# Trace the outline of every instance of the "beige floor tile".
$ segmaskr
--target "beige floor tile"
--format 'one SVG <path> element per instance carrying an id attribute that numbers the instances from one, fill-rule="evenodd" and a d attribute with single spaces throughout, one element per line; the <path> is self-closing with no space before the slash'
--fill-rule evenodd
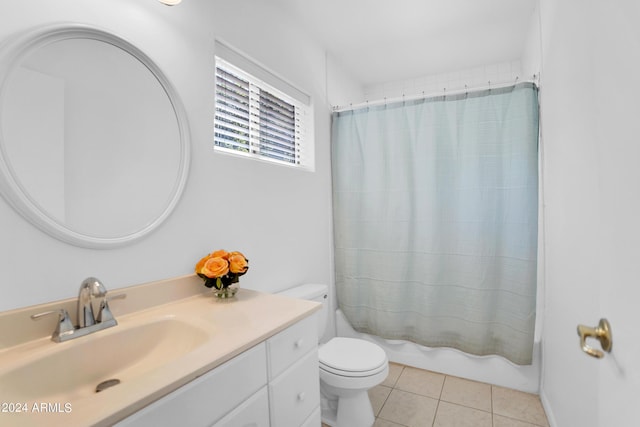
<path id="1" fill-rule="evenodd" d="M 382 384 L 371 389 L 369 393 L 374 411 L 377 417 L 373 427 L 527 427 L 549 427 L 546 417 L 538 396 L 531 394 L 428 371 L 410 367 L 395 363 L 389 363 L 389 376 Z"/>
<path id="2" fill-rule="evenodd" d="M 420 427 L 431 426 L 433 422 L 438 402 L 437 400 L 424 396 L 394 389 L 390 394 L 381 411 L 380 410 L 379 418 L 409 427 Z"/>
<path id="3" fill-rule="evenodd" d="M 540 426 L 548 427 L 548 423 L 541 403 L 539 399 L 536 395 L 495 386 L 492 386 L 492 395 L 493 413 Z"/>
<path id="4" fill-rule="evenodd" d="M 369 396 L 373 409 L 375 417 L 377 416 L 388 397 L 392 390 L 392 388 L 381 385 L 377 385 L 379 386 L 374 387 L 368 391 Z"/>
<path id="5" fill-rule="evenodd" d="M 444 383 L 441 396 L 441 400 L 489 412 L 492 410 L 491 397 L 491 385 L 451 376 L 447 376 Z"/>
<path id="6" fill-rule="evenodd" d="M 536 425 L 522 421 L 517 420 L 509 418 L 494 414 L 493 419 L 493 427 L 538 427 Z"/>
<path id="7" fill-rule="evenodd" d="M 391 362 L 389 364 L 389 373 L 387 377 L 382 384 L 382 385 L 390 387 L 394 387 L 401 373 L 404 368 L 404 365 L 399 364 Z"/>
<path id="8" fill-rule="evenodd" d="M 441 393 L 445 377 L 445 375 L 410 367 L 404 367 L 404 368 L 396 383 L 395 388 L 433 398 L 438 399 L 440 398 Z"/>
<path id="9" fill-rule="evenodd" d="M 405 427 L 400 424 L 398 424 L 385 420 L 381 419 L 377 418 L 379 419 L 376 419 L 373 425 L 373 427 Z"/>
<path id="10" fill-rule="evenodd" d="M 492 417 L 491 413 L 459 405 L 453 404 L 448 402 L 440 401 L 436 414 L 435 421 L 432 427 L 492 427 Z"/>

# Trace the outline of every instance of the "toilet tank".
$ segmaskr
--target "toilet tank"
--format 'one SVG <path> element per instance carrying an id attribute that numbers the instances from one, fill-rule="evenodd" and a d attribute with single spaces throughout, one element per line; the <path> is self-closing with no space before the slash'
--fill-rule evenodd
<path id="1" fill-rule="evenodd" d="M 304 284 L 278 292 L 279 295 L 283 295 L 289 297 L 319 302 L 323 305 L 319 313 L 318 332 L 318 338 L 319 340 L 324 336 L 327 326 L 329 306 L 328 301 L 328 286 L 324 284 Z"/>

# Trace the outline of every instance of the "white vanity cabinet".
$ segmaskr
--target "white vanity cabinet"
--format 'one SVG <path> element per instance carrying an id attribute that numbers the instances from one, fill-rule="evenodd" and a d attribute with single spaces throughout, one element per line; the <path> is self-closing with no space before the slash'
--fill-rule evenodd
<path id="1" fill-rule="evenodd" d="M 116 424 L 119 427 L 198 426 L 207 427 L 212 425 L 236 407 L 267 385 L 266 362 L 266 343 L 261 343 L 165 396 Z"/>
<path id="2" fill-rule="evenodd" d="M 269 407 L 268 390 L 265 386 L 247 400 L 227 414 L 224 418 L 214 424 L 214 427 L 270 427 L 269 416 Z"/>
<path id="3" fill-rule="evenodd" d="M 120 427 L 194 426 L 211 427 L 320 427 L 319 371 L 317 349 L 317 313 L 304 319 L 158 400 L 116 424 Z"/>
<path id="4" fill-rule="evenodd" d="M 298 427 L 304 425 L 320 426 L 319 407 L 320 398 L 319 383 L 319 367 L 317 346 L 318 320 L 316 313 L 272 337 L 267 342 L 267 350 L 269 381 L 270 418 L 272 427 Z M 315 409 L 318 409 L 317 423 L 306 424 L 309 417 L 313 418 Z"/>

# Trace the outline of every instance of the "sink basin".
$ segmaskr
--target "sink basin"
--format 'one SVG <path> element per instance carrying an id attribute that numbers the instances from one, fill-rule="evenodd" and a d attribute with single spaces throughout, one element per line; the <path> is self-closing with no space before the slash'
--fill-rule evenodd
<path id="1" fill-rule="evenodd" d="M 49 401 L 79 399 L 95 394 L 97 385 L 107 380 L 116 379 L 123 383 L 136 379 L 174 361 L 206 342 L 211 334 L 204 329 L 173 317 L 163 317 L 150 322 L 128 326 L 121 325 L 74 340 L 49 346 L 38 355 L 6 370 L 0 366 L 0 401 L 9 402 Z"/>

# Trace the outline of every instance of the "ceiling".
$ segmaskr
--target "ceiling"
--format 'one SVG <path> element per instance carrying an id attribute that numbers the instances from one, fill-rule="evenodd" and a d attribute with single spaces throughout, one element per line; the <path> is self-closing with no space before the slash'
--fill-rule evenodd
<path id="1" fill-rule="evenodd" d="M 446 72 L 461 70 L 520 59 L 537 0 L 301 0 L 275 0 L 297 18 L 313 37 L 326 47 L 327 51 L 344 69 L 363 85 L 402 80 Z"/>

